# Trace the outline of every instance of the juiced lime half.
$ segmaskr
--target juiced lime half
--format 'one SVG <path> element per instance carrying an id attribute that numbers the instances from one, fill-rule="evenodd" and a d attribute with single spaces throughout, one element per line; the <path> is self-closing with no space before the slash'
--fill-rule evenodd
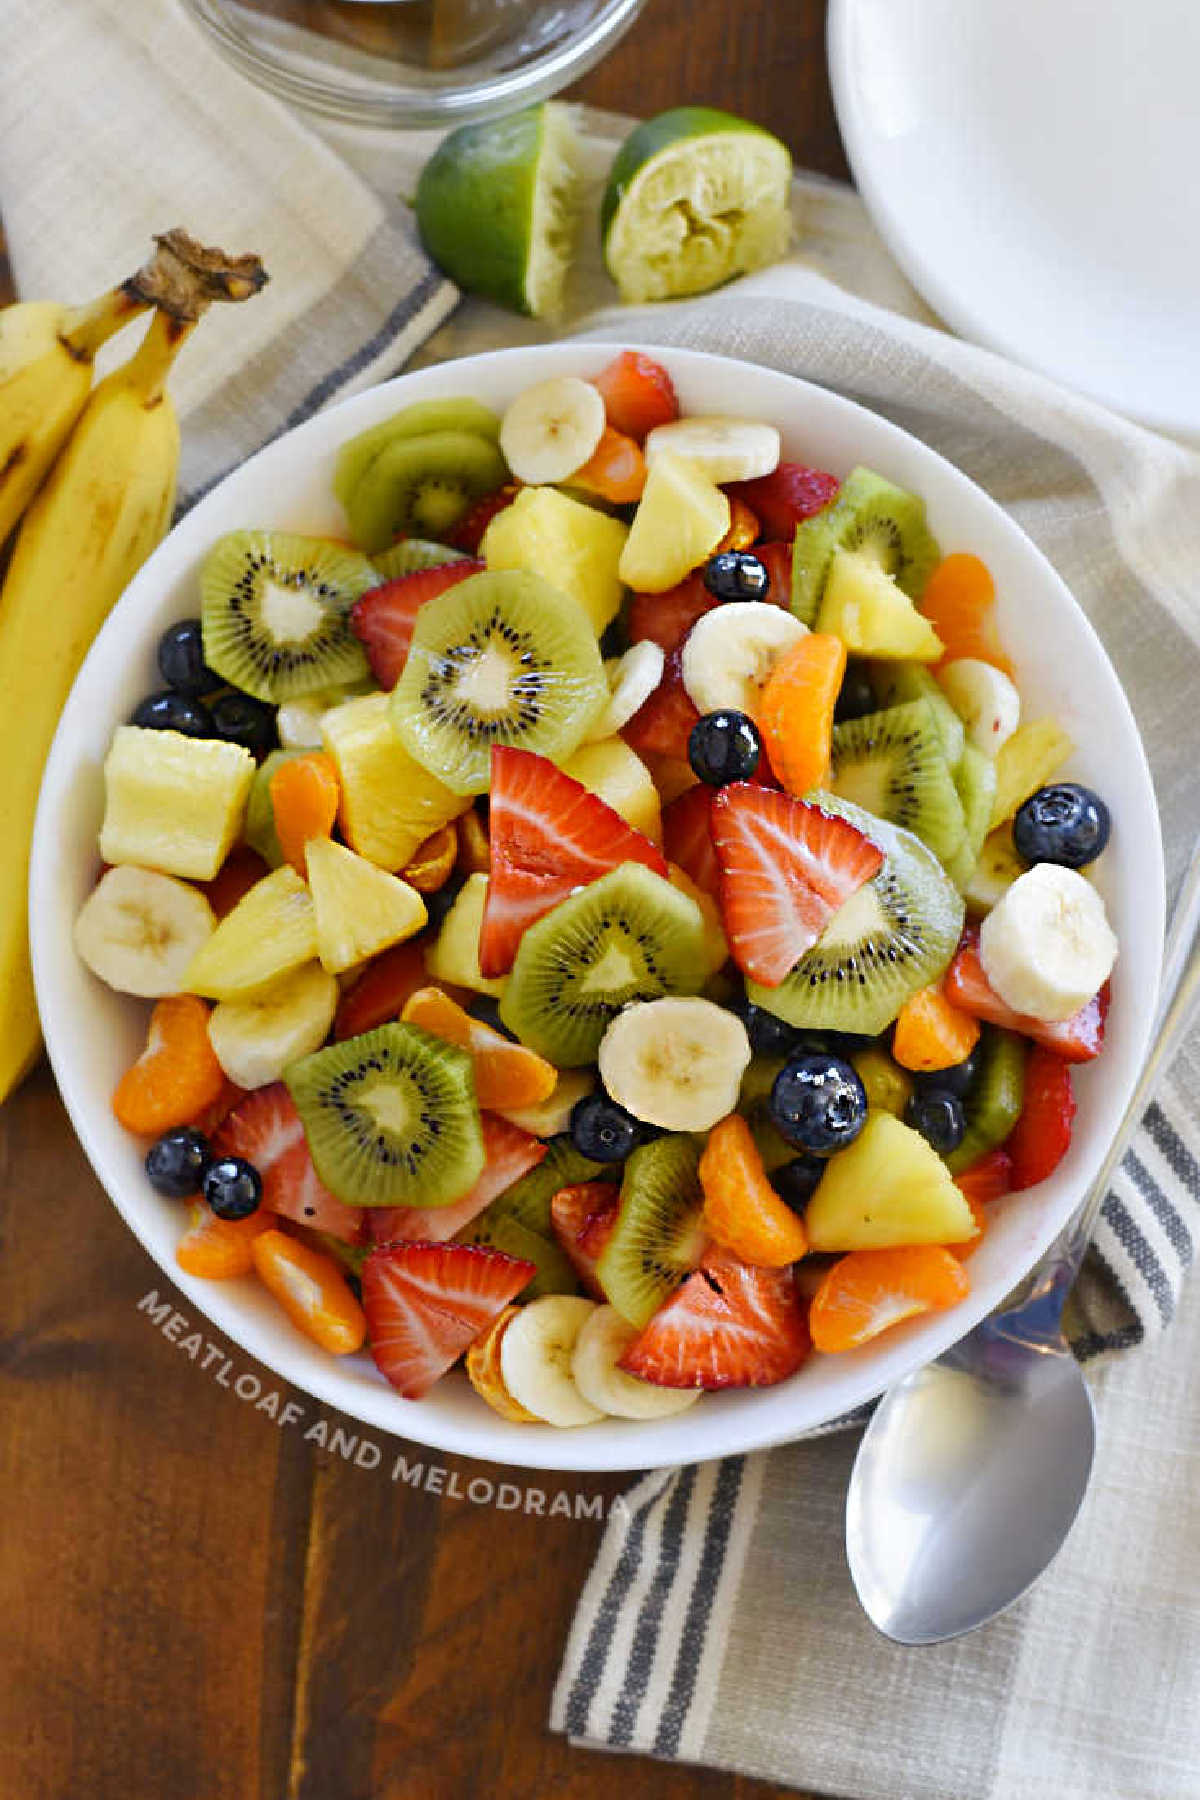
<path id="1" fill-rule="evenodd" d="M 705 292 L 730 278 L 776 261 L 786 249 L 790 228 L 788 204 L 792 164 L 787 147 L 765 130 L 726 112 L 704 107 L 679 107 L 635 127 L 614 160 L 602 205 L 601 228 L 606 264 L 625 301 L 636 302 L 680 297 Z"/>
<path id="2" fill-rule="evenodd" d="M 561 309 L 563 285 L 575 238 L 579 188 L 577 143 L 568 105 L 549 101 L 502 119 L 461 127 L 446 138 L 423 169 L 417 189 L 416 213 L 423 244 L 440 267 L 463 289 L 534 317 L 552 316 Z"/>

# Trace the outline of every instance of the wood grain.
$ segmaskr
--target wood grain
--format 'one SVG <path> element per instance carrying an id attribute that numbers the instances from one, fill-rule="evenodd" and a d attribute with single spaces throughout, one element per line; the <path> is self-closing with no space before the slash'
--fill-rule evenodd
<path id="1" fill-rule="evenodd" d="M 639 1800 L 794 1800 L 794 1791 L 721 1773 L 579 1752 L 545 1730 L 546 1711 L 573 1607 L 601 1533 L 598 1521 L 501 1510 L 465 1498 L 471 1479 L 505 1480 L 506 1473 L 369 1434 L 380 1465 L 362 1466 L 308 1436 L 321 1418 L 363 1441 L 358 1427 L 285 1390 L 304 1416 L 284 1426 L 232 1392 L 237 1376 L 258 1374 L 266 1393 L 280 1384 L 203 1324 L 131 1237 L 91 1175 L 43 1066 L 0 1113 L 0 1612 L 0 1800 L 507 1800 Z M 651 0 L 642 19 L 576 93 L 593 103 L 645 115 L 686 99 L 720 104 L 777 130 L 804 167 L 845 174 L 825 76 L 822 3 L 807 0 Z M 610 1501 L 629 1479 L 516 1474 L 516 1484 Z M 441 1495 L 391 1478 L 396 1454 L 444 1472 Z M 138 1304 L 153 1289 L 186 1321 L 167 1335 Z M 191 1326 L 213 1350 L 207 1370 L 183 1346 Z"/>

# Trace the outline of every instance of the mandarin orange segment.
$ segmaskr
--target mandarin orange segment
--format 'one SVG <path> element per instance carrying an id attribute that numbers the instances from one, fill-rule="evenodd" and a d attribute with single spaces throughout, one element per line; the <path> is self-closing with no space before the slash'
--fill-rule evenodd
<path id="1" fill-rule="evenodd" d="M 458 850 L 458 838 L 454 825 L 450 824 L 440 828 L 421 844 L 411 861 L 400 872 L 403 880 L 423 894 L 432 893 L 444 886 L 454 868 Z"/>
<path id="2" fill-rule="evenodd" d="M 403 1007 L 402 1019 L 466 1050 L 473 1060 L 477 1102 L 483 1110 L 516 1110 L 539 1104 L 550 1097 L 557 1083 L 557 1071 L 553 1065 L 533 1051 L 512 1041 L 471 1015 L 440 988 L 430 986 L 419 989 L 408 998 Z"/>
<path id="3" fill-rule="evenodd" d="M 991 573 L 979 558 L 969 553 L 952 553 L 934 569 L 921 596 L 918 609 L 934 628 L 945 647 L 942 663 L 966 657 L 987 661 L 1011 676 L 1014 668 L 1000 643 L 995 624 L 995 587 Z"/>
<path id="4" fill-rule="evenodd" d="M 322 752 L 314 751 L 280 764 L 271 777 L 269 789 L 277 837 L 285 859 L 303 879 L 307 872 L 305 846 L 310 839 L 331 837 L 338 814 L 340 791 L 336 768 L 331 758 Z"/>
<path id="5" fill-rule="evenodd" d="M 456 865 L 461 874 L 490 873 L 490 847 L 487 832 L 479 813 L 474 806 L 457 818 L 455 825 L 458 845 Z"/>
<path id="6" fill-rule="evenodd" d="M 969 1293 L 969 1280 L 958 1258 L 943 1246 L 922 1245 L 876 1250 L 853 1251 L 839 1259 L 828 1271 L 813 1300 L 808 1321 L 815 1349 L 829 1353 L 853 1349 L 900 1323 L 921 1314 L 948 1309 Z"/>
<path id="7" fill-rule="evenodd" d="M 340 1268 L 330 1256 L 277 1229 L 268 1229 L 252 1239 L 251 1254 L 258 1276 L 299 1330 L 333 1355 L 348 1354 L 360 1349 L 366 1338 L 366 1319 Z"/>
<path id="8" fill-rule="evenodd" d="M 759 519 L 743 499 L 730 495 L 730 527 L 717 546 L 714 554 L 730 551 L 748 550 L 758 539 L 761 534 L 761 527 Z"/>
<path id="9" fill-rule="evenodd" d="M 526 1409 L 511 1395 L 503 1380 L 500 1362 L 501 1342 L 508 1327 L 521 1309 L 511 1304 L 506 1306 L 472 1343 L 466 1352 L 465 1365 L 469 1381 L 481 1398 L 501 1417 L 512 1422 L 544 1423 L 537 1416 Z"/>
<path id="10" fill-rule="evenodd" d="M 262 1233 L 273 1228 L 277 1222 L 275 1216 L 262 1208 L 247 1218 L 236 1221 L 220 1220 L 201 1199 L 191 1204 L 189 1228 L 176 1246 L 176 1262 L 186 1273 L 205 1279 L 227 1279 L 249 1273 L 253 1266 L 253 1242 Z"/>
<path id="11" fill-rule="evenodd" d="M 226 1080 L 208 1036 L 209 1007 L 194 995 L 177 995 L 158 1000 L 151 1016 L 146 1048 L 121 1079 L 111 1101 L 114 1113 L 124 1128 L 139 1135 L 156 1136 L 171 1128 L 192 1123 L 221 1098 Z"/>
<path id="12" fill-rule="evenodd" d="M 777 662 L 763 688 L 756 718 L 773 770 L 787 791 L 798 797 L 823 784 L 829 772 L 834 711 L 845 671 L 847 654 L 843 641 L 829 634 L 809 633 Z"/>
<path id="13" fill-rule="evenodd" d="M 570 477 L 570 485 L 582 489 L 614 504 L 629 504 L 639 500 L 645 486 L 647 472 L 643 452 L 635 440 L 607 425 L 592 457 Z"/>
<path id="14" fill-rule="evenodd" d="M 949 1002 L 939 982 L 920 990 L 906 1001 L 895 1021 L 892 1049 L 893 1058 L 901 1067 L 915 1072 L 940 1070 L 953 1067 L 965 1061 L 980 1037 L 980 1021 Z"/>
<path id="15" fill-rule="evenodd" d="M 704 1195 L 703 1223 L 710 1236 L 745 1262 L 764 1267 L 781 1268 L 804 1256 L 808 1243 L 801 1219 L 791 1211 L 770 1184 L 746 1119 L 733 1113 L 712 1128 L 698 1167 Z"/>

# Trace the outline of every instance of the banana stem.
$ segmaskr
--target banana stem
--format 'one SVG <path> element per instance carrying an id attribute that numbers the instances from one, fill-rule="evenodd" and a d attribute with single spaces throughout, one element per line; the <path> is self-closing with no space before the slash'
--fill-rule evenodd
<path id="1" fill-rule="evenodd" d="M 128 284 L 122 284 L 89 303 L 66 312 L 59 334 L 60 340 L 78 361 L 90 361 L 106 341 L 135 317 L 146 310 L 150 300 L 130 291 Z"/>
<path id="2" fill-rule="evenodd" d="M 137 394 L 144 408 L 149 409 L 161 401 L 171 368 L 183 344 L 195 328 L 199 319 L 180 320 L 157 308 L 143 340 L 123 370 L 123 382 Z"/>

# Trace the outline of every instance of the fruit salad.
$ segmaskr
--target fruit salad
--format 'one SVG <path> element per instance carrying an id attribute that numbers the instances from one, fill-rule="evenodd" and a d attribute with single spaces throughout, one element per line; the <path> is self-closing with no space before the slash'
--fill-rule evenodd
<path id="1" fill-rule="evenodd" d="M 198 577 L 195 615 L 170 627 L 157 648 L 162 683 L 115 732 L 106 763 L 100 875 L 75 924 L 77 952 L 101 981 L 151 1003 L 145 1047 L 112 1096 L 116 1118 L 145 1144 L 146 1179 L 180 1207 L 179 1267 L 196 1277 L 256 1277 L 295 1326 L 334 1356 L 366 1352 L 400 1395 L 417 1400 L 458 1365 L 503 1419 L 568 1427 L 676 1413 L 708 1390 L 769 1385 L 967 1295 L 970 1257 L 1006 1195 L 1047 1178 L 1071 1143 L 1074 1067 L 1101 1053 L 1116 941 L 1089 873 L 1111 833 L 1103 797 L 1060 774 L 1073 746 L 1055 718 L 1025 716 L 983 562 L 938 548 L 919 498 L 866 467 L 833 472 L 786 459 L 772 421 L 682 415 L 666 369 L 627 351 L 591 379 L 559 377 L 519 393 L 501 419 L 471 398 L 418 403 L 343 444 L 334 475 L 347 541 L 247 528 L 211 544 Z"/>

